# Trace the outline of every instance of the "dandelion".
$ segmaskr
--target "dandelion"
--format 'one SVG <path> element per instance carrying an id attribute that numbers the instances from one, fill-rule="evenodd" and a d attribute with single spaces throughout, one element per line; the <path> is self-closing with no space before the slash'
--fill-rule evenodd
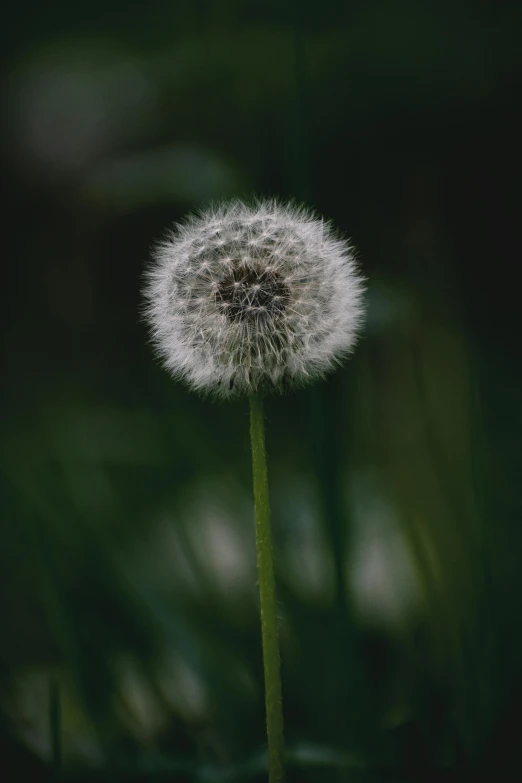
<path id="1" fill-rule="evenodd" d="M 275 201 L 260 202 L 251 207 L 236 201 L 191 218 L 157 246 L 146 286 L 146 312 L 157 351 L 172 374 L 197 390 L 224 397 L 301 385 L 328 372 L 352 350 L 361 321 L 363 288 L 350 245 L 336 234 L 329 224 L 302 208 L 278 205 Z"/>
<path id="2" fill-rule="evenodd" d="M 153 265 L 147 273 L 145 292 L 145 312 L 157 351 L 173 376 L 186 381 L 193 389 L 222 398 L 240 395 L 249 395 L 256 534 L 265 688 L 269 781 L 275 783 L 283 780 L 283 723 L 278 630 L 262 400 L 263 392 L 297 386 L 323 376 L 352 351 L 363 317 L 363 284 L 350 244 L 336 234 L 331 225 L 304 208 L 267 201 L 250 206 L 236 200 L 189 218 L 155 248 Z"/>

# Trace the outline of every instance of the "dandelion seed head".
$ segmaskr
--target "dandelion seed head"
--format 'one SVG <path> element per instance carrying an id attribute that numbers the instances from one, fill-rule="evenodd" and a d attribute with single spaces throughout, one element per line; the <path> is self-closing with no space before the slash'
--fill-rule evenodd
<path id="1" fill-rule="evenodd" d="M 267 201 L 248 205 L 234 200 L 193 216 L 175 229 L 153 249 L 153 262 L 146 275 L 144 312 L 158 353 L 173 376 L 184 380 L 194 389 L 224 397 L 251 393 L 261 389 L 303 384 L 328 372 L 350 353 L 355 344 L 364 314 L 363 297 L 364 287 L 350 243 L 338 236 L 330 224 L 304 208 Z"/>

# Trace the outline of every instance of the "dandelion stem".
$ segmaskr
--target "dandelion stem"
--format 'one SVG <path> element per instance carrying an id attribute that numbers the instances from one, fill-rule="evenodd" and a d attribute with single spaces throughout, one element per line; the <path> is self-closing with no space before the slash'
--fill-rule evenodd
<path id="1" fill-rule="evenodd" d="M 262 641 L 265 687 L 266 720 L 267 728 L 269 783 L 280 783 L 283 779 L 283 722 L 279 646 L 274 568 L 270 515 L 262 397 L 253 394 L 250 398 L 250 425 L 255 506 L 257 558 L 260 599 Z"/>

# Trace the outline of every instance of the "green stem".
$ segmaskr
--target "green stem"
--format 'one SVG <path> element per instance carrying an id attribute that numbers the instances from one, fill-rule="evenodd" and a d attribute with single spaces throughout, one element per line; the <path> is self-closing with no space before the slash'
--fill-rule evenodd
<path id="1" fill-rule="evenodd" d="M 49 686 L 49 702 L 51 745 L 52 761 L 55 777 L 59 777 L 61 766 L 61 720 L 60 697 L 59 682 L 55 679 L 51 679 Z"/>
<path id="2" fill-rule="evenodd" d="M 250 425 L 255 506 L 257 558 L 260 600 L 262 640 L 265 686 L 266 719 L 267 727 L 269 783 L 280 783 L 283 779 L 283 725 L 279 642 L 270 514 L 262 398 L 253 394 L 250 398 Z"/>

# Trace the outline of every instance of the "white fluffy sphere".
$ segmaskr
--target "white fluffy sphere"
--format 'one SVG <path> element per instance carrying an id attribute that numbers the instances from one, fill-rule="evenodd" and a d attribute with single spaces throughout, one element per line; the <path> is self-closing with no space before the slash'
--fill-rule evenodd
<path id="1" fill-rule="evenodd" d="M 257 202 L 250 206 L 234 200 L 191 217 L 156 246 L 145 285 L 146 315 L 158 353 L 174 376 L 183 379 L 194 389 L 224 397 L 301 384 L 326 373 L 352 350 L 363 318 L 363 281 L 356 265 L 350 244 L 336 234 L 330 225 L 304 208 L 279 204 L 275 201 Z"/>

